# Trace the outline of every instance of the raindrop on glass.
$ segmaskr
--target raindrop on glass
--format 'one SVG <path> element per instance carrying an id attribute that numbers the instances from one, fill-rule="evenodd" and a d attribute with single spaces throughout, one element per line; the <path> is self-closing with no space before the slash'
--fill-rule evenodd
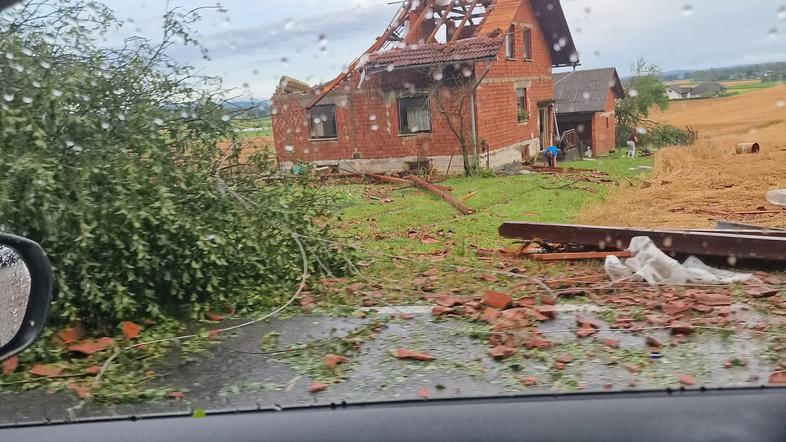
<path id="1" fill-rule="evenodd" d="M 155 118 L 153 121 L 154 124 L 160 126 L 164 124 L 164 121 L 160 118 Z"/>
<path id="2" fill-rule="evenodd" d="M 39 63 L 42 68 L 47 69 L 51 68 L 51 64 L 45 61 L 42 61 Z"/>
<path id="3" fill-rule="evenodd" d="M 692 6 L 688 4 L 686 4 L 686 5 L 682 7 L 682 15 L 686 17 L 689 17 L 693 15 L 694 10 Z"/>
<path id="4" fill-rule="evenodd" d="M 32 97 L 24 96 L 22 99 L 23 103 L 28 104 L 29 104 L 33 103 L 33 99 Z"/>
<path id="5" fill-rule="evenodd" d="M 292 30 L 295 26 L 295 22 L 291 19 L 287 19 L 284 24 L 284 29 L 287 30 Z"/>
<path id="6" fill-rule="evenodd" d="M 4 94 L 3 97 L 4 100 L 8 102 L 10 102 L 14 100 L 14 95 L 12 94 Z"/>
<path id="7" fill-rule="evenodd" d="M 637 97 L 638 95 L 638 91 L 635 89 L 631 89 L 628 94 L 629 94 L 630 97 Z"/>
<path id="8" fill-rule="evenodd" d="M 37 88 L 41 88 L 42 86 L 42 85 L 39 81 L 35 81 L 35 80 L 31 83 L 33 87 Z"/>
<path id="9" fill-rule="evenodd" d="M 226 115 L 223 115 L 221 118 L 222 121 L 224 122 L 228 122 L 230 120 L 230 116 Z"/>
<path id="10" fill-rule="evenodd" d="M 287 152 L 294 152 L 294 147 L 291 145 L 285 145 L 284 148 Z"/>
<path id="11" fill-rule="evenodd" d="M 53 89 L 52 91 L 52 95 L 55 97 L 61 97 L 63 94 L 63 92 L 57 89 Z"/>

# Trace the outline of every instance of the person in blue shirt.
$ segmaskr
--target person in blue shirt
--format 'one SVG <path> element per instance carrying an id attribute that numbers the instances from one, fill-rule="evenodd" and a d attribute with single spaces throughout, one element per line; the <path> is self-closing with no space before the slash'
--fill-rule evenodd
<path id="1" fill-rule="evenodd" d="M 544 161 L 546 166 L 552 168 L 556 167 L 558 154 L 559 154 L 559 149 L 555 146 L 551 145 L 544 152 Z"/>

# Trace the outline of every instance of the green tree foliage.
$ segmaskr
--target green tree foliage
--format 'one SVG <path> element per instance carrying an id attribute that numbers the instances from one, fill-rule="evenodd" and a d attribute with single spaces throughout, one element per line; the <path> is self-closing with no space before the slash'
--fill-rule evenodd
<path id="1" fill-rule="evenodd" d="M 632 76 L 625 83 L 626 98 L 618 100 L 615 110 L 617 118 L 617 145 L 624 146 L 633 129 L 645 128 L 653 123 L 648 120 L 651 109 L 656 107 L 662 110 L 667 109 L 669 102 L 665 84 L 661 81 L 662 71 L 660 67 L 653 64 L 648 64 L 643 58 L 637 60 L 631 67 Z"/>
<path id="2" fill-rule="evenodd" d="M 0 230 L 32 238 L 42 244 L 54 266 L 57 291 L 53 317 L 61 322 L 79 319 L 90 324 L 110 326 L 121 320 L 176 314 L 197 317 L 204 309 L 232 304 L 249 309 L 280 303 L 289 295 L 302 275 L 301 251 L 291 232 L 325 239 L 324 217 L 328 216 L 332 202 L 303 179 L 282 180 L 272 174 L 268 160 L 260 154 L 245 160 L 234 144 L 221 148 L 222 141 L 235 139 L 230 116 L 225 114 L 220 81 L 195 75 L 192 68 L 178 64 L 165 54 L 176 44 L 199 45 L 188 30 L 203 10 L 174 10 L 165 15 L 163 40 L 156 44 L 142 38 L 130 38 L 119 48 L 100 47 L 99 40 L 120 23 L 103 5 L 77 0 L 39 0 L 26 3 L 0 18 Z M 322 241 L 302 238 L 312 274 L 326 267 L 339 274 L 345 261 Z"/>

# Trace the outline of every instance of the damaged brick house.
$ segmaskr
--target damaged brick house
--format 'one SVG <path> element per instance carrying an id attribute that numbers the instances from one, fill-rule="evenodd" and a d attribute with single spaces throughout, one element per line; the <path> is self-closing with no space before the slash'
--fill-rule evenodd
<path id="1" fill-rule="evenodd" d="M 310 88 L 300 82 L 284 77 L 272 99 L 273 127 L 277 157 L 280 167 L 289 168 L 297 161 L 377 172 L 410 170 L 431 165 L 442 171 L 463 172 L 462 160 L 494 168 L 535 156 L 554 139 L 555 126 L 552 67 L 576 66 L 579 60 L 560 2 L 555 0 L 406 0 L 387 29 L 364 54 L 348 66 L 345 72 L 329 83 Z"/>
<path id="2" fill-rule="evenodd" d="M 575 130 L 579 140 L 579 148 L 582 153 L 591 146 L 593 156 L 604 156 L 616 147 L 616 115 L 615 110 L 616 100 L 624 98 L 625 94 L 621 81 L 615 68 L 600 68 L 602 69 L 581 70 L 554 74 L 554 95 L 556 102 L 557 123 L 559 131 L 563 134 L 569 130 Z"/>

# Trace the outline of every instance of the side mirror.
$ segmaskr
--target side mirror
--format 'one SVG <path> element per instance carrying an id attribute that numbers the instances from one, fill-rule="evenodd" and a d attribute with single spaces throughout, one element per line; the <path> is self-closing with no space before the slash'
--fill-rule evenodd
<path id="1" fill-rule="evenodd" d="M 53 279 L 50 264 L 42 248 L 36 242 L 17 236 L 0 234 L 0 362 L 20 352 L 32 344 L 42 332 L 48 313 L 52 295 Z"/>

